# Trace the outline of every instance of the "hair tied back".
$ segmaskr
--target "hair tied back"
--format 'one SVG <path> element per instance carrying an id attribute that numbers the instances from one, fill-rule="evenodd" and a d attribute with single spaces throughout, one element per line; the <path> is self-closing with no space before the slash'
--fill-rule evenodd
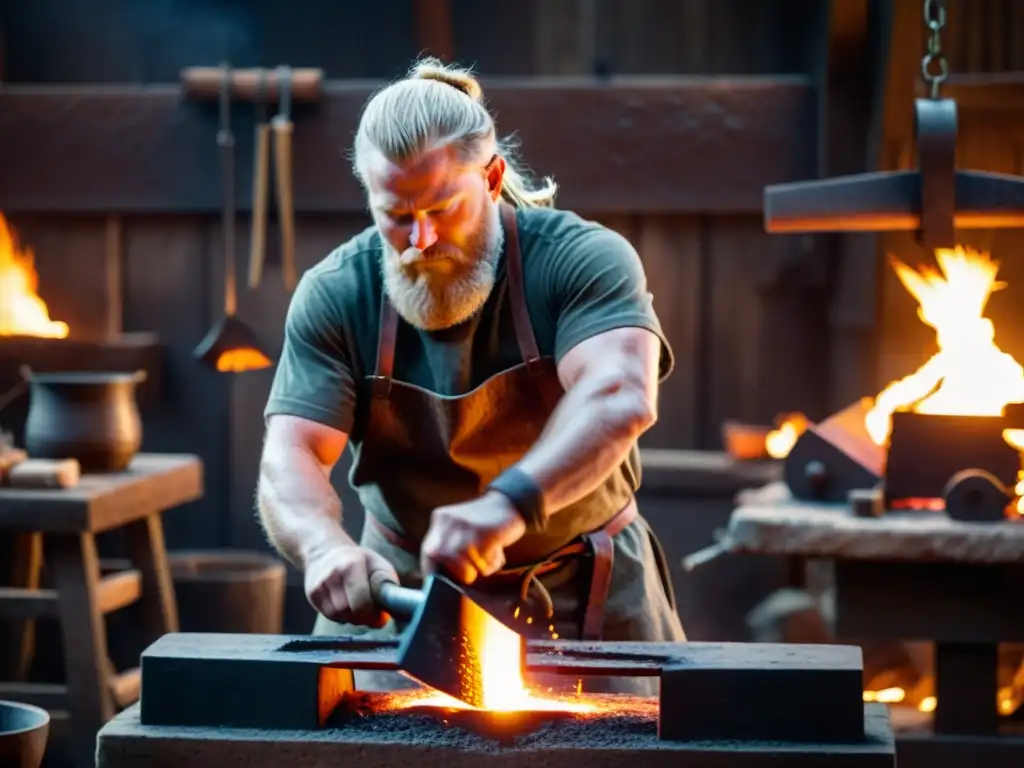
<path id="1" fill-rule="evenodd" d="M 461 92 L 476 102 L 482 102 L 482 89 L 477 79 L 467 70 L 446 66 L 438 59 L 428 59 L 418 63 L 409 75 L 411 79 L 431 80 L 443 83 Z"/>

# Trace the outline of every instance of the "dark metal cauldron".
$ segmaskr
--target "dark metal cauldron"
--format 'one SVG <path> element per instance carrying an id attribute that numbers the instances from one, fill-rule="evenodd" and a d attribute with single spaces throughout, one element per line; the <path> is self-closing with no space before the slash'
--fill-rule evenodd
<path id="1" fill-rule="evenodd" d="M 32 458 L 77 459 L 83 472 L 116 472 L 125 469 L 142 445 L 142 427 L 136 399 L 136 386 L 147 378 L 145 371 L 129 372 L 68 372 L 26 373 L 30 388 L 30 404 L 24 431 L 24 448 Z"/>
<path id="2" fill-rule="evenodd" d="M 7 701 L 0 701 L 0 764 L 6 768 L 39 768 L 43 759 L 48 739 L 50 719 L 49 714 L 41 708 L 25 704 Z"/>

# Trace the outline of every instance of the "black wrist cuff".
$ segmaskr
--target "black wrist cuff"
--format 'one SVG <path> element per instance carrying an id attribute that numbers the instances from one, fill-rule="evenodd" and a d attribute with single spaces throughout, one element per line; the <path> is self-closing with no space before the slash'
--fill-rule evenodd
<path id="1" fill-rule="evenodd" d="M 512 466 L 492 481 L 488 489 L 498 492 L 507 497 L 523 519 L 529 532 L 541 532 L 545 530 L 547 521 L 543 503 L 543 495 L 540 489 L 526 473 Z"/>

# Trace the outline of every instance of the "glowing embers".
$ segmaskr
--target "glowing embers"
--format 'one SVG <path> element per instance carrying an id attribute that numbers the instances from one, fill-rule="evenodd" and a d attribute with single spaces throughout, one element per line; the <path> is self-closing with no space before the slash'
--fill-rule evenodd
<path id="1" fill-rule="evenodd" d="M 381 693 L 358 692 L 351 694 L 341 703 L 329 721 L 329 725 L 340 725 L 358 718 L 363 720 L 365 727 L 379 723 L 380 727 L 395 730 L 406 728 L 424 728 L 432 724 L 445 729 L 458 729 L 490 741 L 508 745 L 516 742 L 524 737 L 555 726 L 562 728 L 584 727 L 592 729 L 611 722 L 629 721 L 634 728 L 656 732 L 659 708 L 657 699 L 618 695 L 593 695 L 579 694 L 548 698 L 534 698 L 521 702 L 533 708 L 492 710 L 470 708 L 456 700 L 419 690 L 397 692 Z"/>

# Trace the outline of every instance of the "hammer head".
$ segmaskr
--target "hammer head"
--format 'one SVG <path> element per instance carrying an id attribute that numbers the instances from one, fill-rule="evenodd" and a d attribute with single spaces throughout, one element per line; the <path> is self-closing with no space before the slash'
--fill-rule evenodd
<path id="1" fill-rule="evenodd" d="M 484 675 L 485 668 L 506 667 L 510 664 L 522 665 L 524 656 L 524 640 L 520 635 L 493 616 L 472 599 L 457 585 L 446 577 L 435 574 L 428 577 L 423 588 L 424 598 L 412 617 L 400 643 L 398 664 L 402 672 L 423 684 L 453 697 L 473 707 L 486 709 L 488 688 Z"/>

